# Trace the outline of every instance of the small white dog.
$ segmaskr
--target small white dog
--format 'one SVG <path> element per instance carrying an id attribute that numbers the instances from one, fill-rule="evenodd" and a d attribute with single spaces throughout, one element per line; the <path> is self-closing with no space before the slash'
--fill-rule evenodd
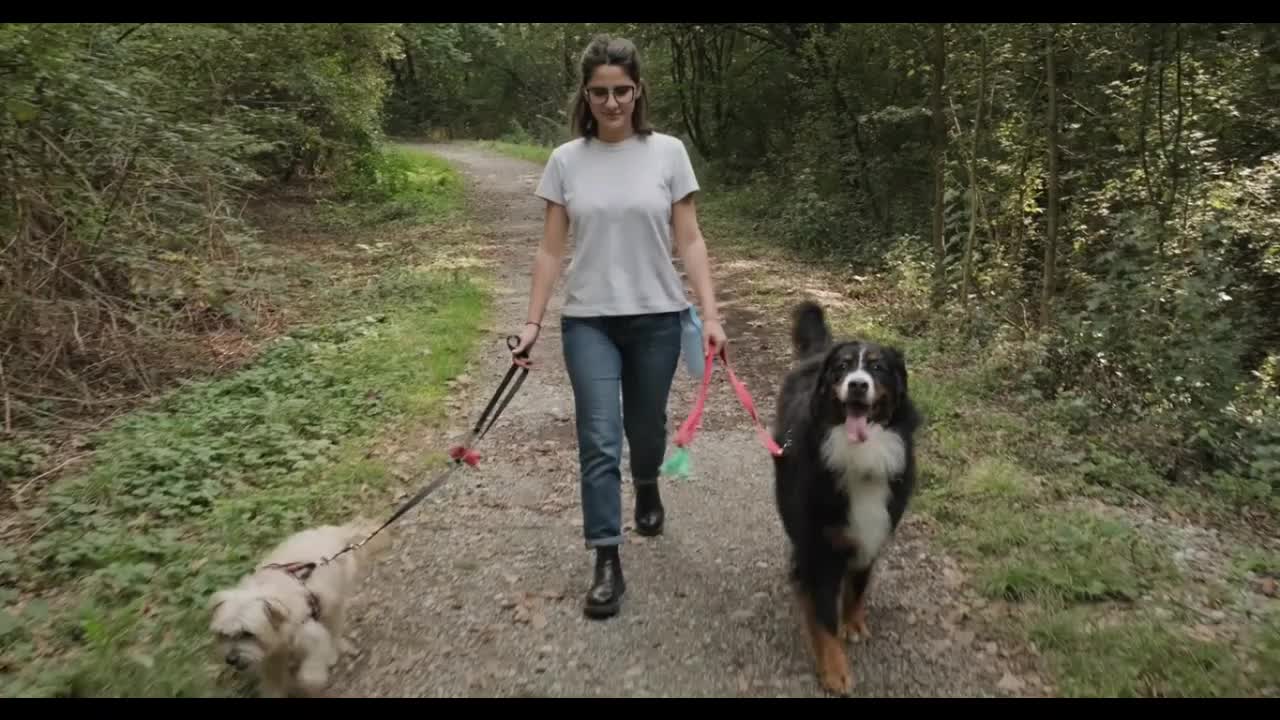
<path id="1" fill-rule="evenodd" d="M 389 527 L 359 549 L 350 551 L 321 567 L 319 562 L 368 537 L 378 525 L 362 519 L 343 525 L 306 529 L 287 538 L 267 555 L 260 566 L 232 588 L 221 590 L 211 598 L 211 631 L 215 634 L 226 663 L 238 670 L 257 673 L 264 695 L 271 697 L 315 696 L 328 687 L 331 672 L 342 653 L 354 650 L 344 637 L 346 607 L 361 582 L 367 577 L 369 561 L 389 546 Z M 292 573 L 282 565 L 295 563 L 317 563 L 313 570 L 306 568 Z"/>

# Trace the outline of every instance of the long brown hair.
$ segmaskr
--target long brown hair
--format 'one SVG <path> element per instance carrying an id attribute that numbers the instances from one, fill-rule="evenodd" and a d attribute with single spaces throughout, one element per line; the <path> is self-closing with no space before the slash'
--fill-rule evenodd
<path id="1" fill-rule="evenodd" d="M 635 45 L 627 38 L 616 38 L 602 34 L 594 37 L 581 55 L 581 76 L 579 86 L 575 89 L 570 115 L 572 122 L 571 133 L 589 139 L 597 136 L 598 129 L 587 99 L 583 90 L 597 68 L 603 65 L 617 65 L 622 67 L 638 87 L 632 115 L 632 127 L 638 135 L 648 135 L 654 132 L 648 121 L 647 108 L 647 89 L 641 77 L 639 54 Z"/>

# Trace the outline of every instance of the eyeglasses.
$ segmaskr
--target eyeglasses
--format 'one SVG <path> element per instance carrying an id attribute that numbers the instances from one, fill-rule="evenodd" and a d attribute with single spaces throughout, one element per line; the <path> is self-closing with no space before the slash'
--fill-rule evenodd
<path id="1" fill-rule="evenodd" d="M 620 85 L 622 86 L 606 87 L 594 86 L 585 88 L 589 101 L 593 104 L 602 104 L 606 103 L 611 94 L 616 99 L 619 104 L 624 104 L 629 102 L 633 99 L 636 87 L 632 85 Z"/>

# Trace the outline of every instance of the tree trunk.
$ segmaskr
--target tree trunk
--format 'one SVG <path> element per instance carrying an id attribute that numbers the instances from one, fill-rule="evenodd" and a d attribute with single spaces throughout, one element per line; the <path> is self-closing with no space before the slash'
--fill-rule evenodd
<path id="1" fill-rule="evenodd" d="M 560 36 L 561 47 L 562 63 L 564 72 L 563 79 L 563 87 L 566 94 L 573 94 L 578 84 L 578 75 L 573 55 L 570 48 L 568 27 L 567 24 L 561 26 L 561 38 Z"/>
<path id="2" fill-rule="evenodd" d="M 1048 205 L 1047 210 L 1047 229 L 1044 253 L 1043 278 L 1039 320 L 1041 330 L 1048 329 L 1052 315 L 1051 311 L 1056 273 L 1056 255 L 1058 228 L 1058 203 L 1059 185 L 1058 168 L 1057 95 L 1055 51 L 1055 25 L 1049 24 L 1047 31 L 1047 48 L 1046 52 L 1048 105 L 1047 110 L 1047 149 L 1048 157 L 1047 180 Z"/>
<path id="3" fill-rule="evenodd" d="M 933 276 L 933 290 L 932 305 L 936 308 L 942 306 L 945 296 L 945 277 L 944 202 L 946 129 L 942 103 L 945 78 L 945 22 L 934 25 L 932 48 L 932 80 L 931 103 L 933 138 L 932 151 L 934 186 L 932 229 L 935 265 Z"/>
<path id="4" fill-rule="evenodd" d="M 858 118 L 860 107 L 849 102 L 848 97 L 841 89 L 839 75 L 823 44 L 836 27 L 827 27 L 826 32 L 814 41 L 814 51 L 817 68 L 826 81 L 830 106 L 836 118 L 835 135 L 836 142 L 849 186 L 854 193 L 861 194 L 871 207 L 872 215 L 880 224 L 885 225 L 885 216 L 880 207 L 877 194 L 872 184 L 865 145 L 862 137 L 861 124 Z M 850 164 L 849 156 L 856 158 L 856 164 Z"/>
<path id="5" fill-rule="evenodd" d="M 970 290 L 972 283 L 974 246 L 979 209 L 981 205 L 978 171 L 978 156 L 983 125 L 983 103 L 986 87 L 988 64 L 988 47 L 987 38 L 984 32 L 982 39 L 979 82 L 976 97 L 975 115 L 970 159 L 969 230 L 964 250 L 961 295 L 967 323 L 970 313 Z"/>

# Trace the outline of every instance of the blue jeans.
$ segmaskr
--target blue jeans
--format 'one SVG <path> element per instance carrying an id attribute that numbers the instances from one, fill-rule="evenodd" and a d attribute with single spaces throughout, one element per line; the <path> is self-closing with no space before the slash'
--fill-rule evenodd
<path id="1" fill-rule="evenodd" d="M 679 312 L 613 317 L 561 317 L 564 360 L 574 394 L 584 538 L 588 548 L 622 544 L 621 471 L 622 443 L 624 434 L 629 447 L 632 480 L 637 486 L 657 482 L 667 443 L 667 402 L 681 350 L 681 321 Z"/>

